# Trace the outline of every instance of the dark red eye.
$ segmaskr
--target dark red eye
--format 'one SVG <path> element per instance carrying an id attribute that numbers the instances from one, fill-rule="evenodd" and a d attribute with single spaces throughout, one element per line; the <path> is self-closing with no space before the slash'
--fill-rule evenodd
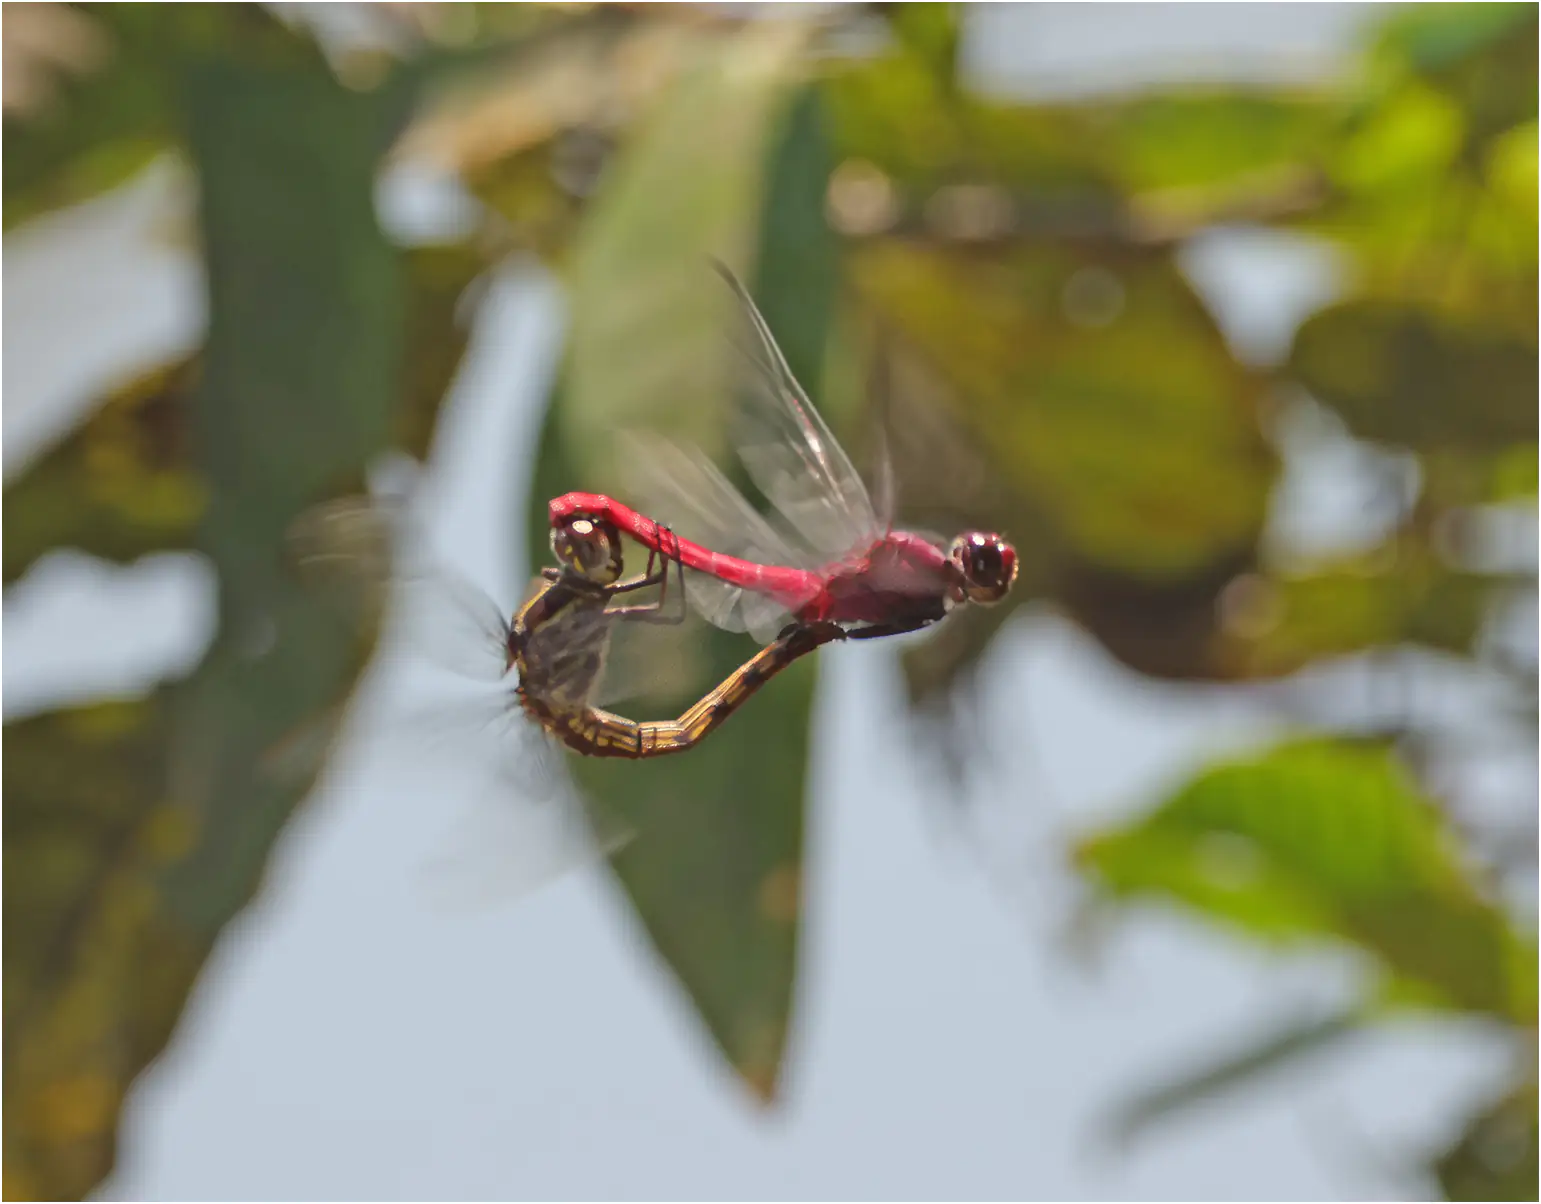
<path id="1" fill-rule="evenodd" d="M 970 601 L 988 605 L 1000 601 L 1010 589 L 1017 572 L 1017 562 L 1014 548 L 995 533 L 968 532 L 954 541 L 951 557 L 963 576 L 965 593 Z"/>

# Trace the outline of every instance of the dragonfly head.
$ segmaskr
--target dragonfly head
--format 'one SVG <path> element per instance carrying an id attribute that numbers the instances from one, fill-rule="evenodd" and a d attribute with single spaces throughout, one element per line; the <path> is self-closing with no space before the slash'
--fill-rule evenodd
<path id="1" fill-rule="evenodd" d="M 617 528 L 607 520 L 573 515 L 552 528 L 551 549 L 564 568 L 594 584 L 607 585 L 619 579 L 623 570 L 623 557 L 621 536 Z"/>
<path id="2" fill-rule="evenodd" d="M 1015 579 L 1018 567 L 1016 554 L 1012 545 L 994 533 L 971 531 L 954 538 L 947 557 L 957 573 L 963 600 L 986 605 L 994 604 L 1004 598 Z"/>

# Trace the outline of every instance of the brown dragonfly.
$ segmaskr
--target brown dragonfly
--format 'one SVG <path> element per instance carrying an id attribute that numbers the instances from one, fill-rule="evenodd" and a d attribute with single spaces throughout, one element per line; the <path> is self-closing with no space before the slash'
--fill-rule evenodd
<path id="1" fill-rule="evenodd" d="M 434 596 L 436 635 L 447 635 L 458 647 L 439 640 L 435 661 L 467 678 L 502 681 L 515 674 L 514 703 L 530 721 L 573 751 L 586 756 L 642 759 L 682 753 L 704 740 L 779 672 L 825 643 L 846 638 L 846 631 L 832 622 L 792 625 L 675 719 L 638 722 L 595 705 L 616 624 L 636 622 L 677 626 L 687 617 L 682 564 L 671 532 L 664 526 L 654 536 L 645 573 L 625 580 L 622 536 L 617 526 L 605 518 L 577 515 L 553 525 L 549 542 L 558 566 L 543 568 L 526 600 L 508 618 L 486 593 L 440 568 L 414 575 L 416 583 L 429 585 Z M 357 555 L 359 524 L 377 522 L 385 513 L 375 502 L 347 499 L 311 511 L 297 531 L 301 563 L 348 561 L 351 572 L 382 561 Z M 659 592 L 655 601 L 631 604 L 626 597 L 656 587 Z M 671 600 L 670 565 L 676 582 Z"/>
<path id="2" fill-rule="evenodd" d="M 642 760 L 684 752 L 702 742 L 779 673 L 823 644 L 846 637 L 833 622 L 791 626 L 674 719 L 639 721 L 601 708 L 599 700 L 646 691 L 660 661 L 654 656 L 641 665 L 614 665 L 613 635 L 632 624 L 679 625 L 688 616 L 681 567 L 667 531 L 660 532 L 643 574 L 625 578 L 622 533 L 607 519 L 578 516 L 552 527 L 551 546 L 557 565 L 543 569 L 524 600 L 510 615 L 481 589 L 439 564 L 391 567 L 405 541 L 395 508 L 367 499 L 348 499 L 316 508 L 295 528 L 297 559 L 315 579 L 355 586 L 371 578 L 400 586 L 417 631 L 408 633 L 407 646 L 463 679 L 496 685 L 495 695 L 421 705 L 391 739 L 393 751 L 403 751 L 432 733 L 461 736 L 492 727 L 499 737 L 491 750 L 503 771 L 496 789 L 476 791 L 497 807 L 482 817 L 505 831 L 479 840 L 469 858 L 455 858 L 453 877 L 468 876 L 461 860 L 534 855 L 539 863 L 522 871 L 506 859 L 489 871 L 497 893 L 522 892 L 571 864 L 618 848 L 632 837 L 631 825 L 576 798 L 568 788 L 557 744 L 584 756 Z M 641 652 L 654 637 L 638 633 L 620 652 Z M 656 587 L 655 600 L 636 603 L 630 599 Z"/>
<path id="3" fill-rule="evenodd" d="M 607 520 L 578 516 L 553 528 L 550 546 L 561 567 L 544 569 L 534 594 L 497 630 L 502 640 L 505 672 L 518 671 L 517 703 L 528 717 L 577 753 L 590 756 L 641 759 L 684 752 L 702 741 L 779 672 L 825 643 L 844 638 L 844 631 L 832 622 L 790 627 L 674 720 L 639 722 L 593 706 L 593 693 L 602 671 L 614 623 L 628 621 L 677 624 L 685 619 L 683 569 L 666 528 L 660 538 L 662 549 L 650 549 L 647 572 L 625 581 L 620 530 Z M 615 603 L 620 596 L 653 587 L 661 592 L 656 602 L 639 604 Z M 669 564 L 676 566 L 678 613 L 668 613 Z"/>

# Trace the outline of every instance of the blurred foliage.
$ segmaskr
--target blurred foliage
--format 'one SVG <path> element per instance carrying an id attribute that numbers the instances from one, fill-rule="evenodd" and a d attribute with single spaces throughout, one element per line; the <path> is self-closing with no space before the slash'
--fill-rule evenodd
<path id="1" fill-rule="evenodd" d="M 374 618 L 322 605 L 286 575 L 282 533 L 309 504 L 357 489 L 370 462 L 391 447 L 421 458 L 462 353 L 477 279 L 515 253 L 535 255 L 566 280 L 571 320 L 525 513 L 538 536 L 547 497 L 578 487 L 617 493 L 616 429 L 645 425 L 724 450 L 719 300 L 703 262 L 716 254 L 747 277 L 800 378 L 857 453 L 885 426 L 907 524 L 1000 529 L 1018 545 L 1023 572 L 1007 605 L 954 619 L 903 656 L 917 723 L 946 722 L 1018 607 L 1054 606 L 1139 674 L 1198 683 L 1273 682 L 1308 669 L 1341 704 L 1339 681 L 1424 648 L 1535 696 L 1535 664 L 1494 652 L 1494 618 L 1536 571 L 1489 556 L 1481 520 L 1504 507 L 1534 515 L 1537 472 L 1537 10 L 1529 4 L 1388 8 L 1352 72 L 1320 87 L 1209 86 L 1030 104 L 976 95 L 958 69 L 961 10 L 942 5 L 861 5 L 796 21 L 748 21 L 714 8 L 467 5 L 365 7 L 379 37 L 368 47 L 317 35 L 315 14 L 250 6 L 44 5 L 7 13 L 4 193 L 6 228 L 105 193 L 163 155 L 185 163 L 196 181 L 210 323 L 202 348 L 126 383 L 6 487 L 4 582 L 61 546 L 124 562 L 157 550 L 197 551 L 218 573 L 220 631 L 201 666 L 149 694 L 6 725 L 6 1193 L 79 1197 L 109 1170 L 123 1093 L 167 1040 L 212 941 L 258 887 L 271 844 L 314 778 L 367 651 Z M 1168 906 L 1270 946 L 1353 949 L 1366 967 L 1364 998 L 1340 1013 L 1294 1019 L 1227 1057 L 1131 1101 L 1116 1125 L 1123 1133 L 1400 1015 L 1476 1017 L 1513 1035 L 1515 1076 L 1424 1169 L 1449 1198 L 1525 1198 L 1536 1191 L 1535 925 L 1516 917 L 1439 763 L 1415 754 L 1444 733 L 1409 707 L 1387 723 L 1325 705 L 1303 716 L 1313 737 L 1200 773 L 1145 815 L 1085 837 L 1077 862 L 1103 907 Z M 652 765 L 575 765 L 588 794 L 646 819 L 647 834 L 614 863 L 641 920 L 728 1061 L 761 1099 L 775 1097 L 794 994 L 812 664 L 805 664 L 692 755 Z M 1268 362 L 1236 353 L 1225 318 L 1184 270 L 1192 240 L 1241 225 L 1330 247 L 1341 287 Z M 1389 516 L 1362 547 L 1294 547 L 1275 530 L 1287 419 L 1326 415 Z M 460 241 L 398 247 L 382 233 L 372 209 L 382 167 L 451 172 L 479 206 Z M 691 653 L 695 686 L 715 683 L 748 649 L 718 632 Z M 1411 488 L 1385 485 L 1387 454 L 1410 465 Z M 877 39 L 830 38 L 831 25 L 861 25 Z"/>
<path id="2" fill-rule="evenodd" d="M 120 564 L 151 553 L 191 547 L 209 499 L 192 443 L 192 395 L 202 370 L 202 355 L 194 355 L 143 374 L 107 395 L 87 420 L 36 461 L 8 492 L 7 500 L 15 503 L 5 529 L 4 580 L 8 585 L 28 571 L 38 558 L 57 547 L 72 547 Z M 486 268 L 484 260 L 470 246 L 418 246 L 404 251 L 407 315 L 403 377 L 396 402 L 386 409 L 394 446 L 419 459 L 426 457 L 444 388 L 457 369 L 469 333 L 456 316 L 461 297 Z"/>
<path id="3" fill-rule="evenodd" d="M 1538 1129 L 1536 1081 L 1533 1074 L 1482 1110 L 1451 1147 L 1436 1159 L 1432 1168 L 1445 1197 L 1456 1200 L 1524 1200 L 1534 1195 L 1538 1176 Z M 1526 1051 L 1534 1063 L 1534 1049 Z"/>
<path id="4" fill-rule="evenodd" d="M 1104 901 L 1147 899 L 1187 910 L 1258 940 L 1294 947 L 1351 949 L 1364 961 L 1363 999 L 1343 1010 L 1288 1023 L 1240 1051 L 1125 1102 L 1113 1118 L 1113 1132 L 1124 1138 L 1288 1063 L 1402 1014 L 1463 1013 L 1512 1029 L 1516 1036 L 1516 1082 L 1502 1103 L 1477 1115 L 1453 1149 L 1433 1157 L 1430 1170 L 1451 1199 L 1523 1199 L 1535 1194 L 1535 1072 L 1538 969 L 1535 931 L 1497 903 L 1494 878 L 1473 866 L 1452 826 L 1389 747 L 1317 740 L 1282 746 L 1255 758 L 1212 768 L 1181 788 L 1149 814 L 1082 840 L 1077 857 Z"/>
<path id="5" fill-rule="evenodd" d="M 6 1193 L 22 1197 L 79 1198 L 112 1167 L 119 1105 L 133 1079 L 163 1048 L 217 933 L 256 893 L 271 843 L 310 788 L 372 641 L 372 615 L 344 615 L 291 580 L 283 560 L 284 530 L 309 504 L 361 481 L 366 465 L 397 440 L 420 451 L 463 343 L 451 319 L 455 295 L 474 270 L 452 249 L 417 251 L 410 267 L 375 224 L 373 201 L 378 166 L 411 107 L 412 91 L 399 82 L 360 92 L 341 87 L 311 41 L 256 8 L 192 8 L 185 20 L 152 9 L 90 11 L 121 54 L 143 54 L 126 82 L 177 104 L 156 114 L 156 131 L 178 139 L 197 172 L 211 322 L 203 350 L 115 393 L 88 421 L 7 488 L 6 580 L 56 545 L 124 559 L 167 548 L 199 552 L 218 572 L 220 626 L 213 646 L 192 675 L 140 699 L 55 712 L 7 725 L 5 1017 Z M 95 135 L 47 128 L 13 141 L 7 121 L 6 187 L 53 197 L 82 154 L 97 162 Z M 84 83 L 76 102 L 115 131 L 117 92 Z M 400 357 L 416 338 L 424 360 L 405 374 Z"/>
<path id="6" fill-rule="evenodd" d="M 1425 452 L 1448 450 L 1474 455 L 1537 441 L 1535 386 L 1536 341 L 1493 331 L 1479 323 L 1454 324 L 1415 306 L 1387 302 L 1358 300 L 1322 309 L 1301 326 L 1289 364 L 1298 381 L 1342 417 L 1356 436 Z"/>
<path id="7" fill-rule="evenodd" d="M 1381 979 L 1370 986 L 1374 995 L 1478 1012 L 1533 1027 L 1536 1019 L 1537 964 L 1534 940 L 1493 902 L 1491 888 L 1465 866 L 1447 821 L 1388 749 L 1316 742 L 1278 748 L 1260 758 L 1208 770 L 1144 817 L 1083 842 L 1078 859 L 1103 892 L 1113 898 L 1144 896 L 1170 900 L 1265 940 L 1287 943 L 1341 941 L 1372 958 Z"/>
<path id="8" fill-rule="evenodd" d="M 174 144 L 176 121 L 175 78 L 168 72 L 164 17 L 146 5 L 104 5 L 85 14 L 70 5 L 19 6 L 7 14 L 7 75 L 14 70 L 34 81 L 31 88 L 7 96 L 4 119 L 5 168 L 3 190 L 5 228 L 59 207 L 90 198 L 126 180 Z M 29 38 L 28 24 L 42 26 Z"/>

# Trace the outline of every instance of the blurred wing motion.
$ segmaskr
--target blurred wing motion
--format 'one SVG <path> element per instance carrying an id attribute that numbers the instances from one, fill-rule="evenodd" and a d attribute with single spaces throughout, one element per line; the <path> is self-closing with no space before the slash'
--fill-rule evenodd
<path id="1" fill-rule="evenodd" d="M 380 650 L 388 658 L 392 651 L 479 688 L 424 703 L 420 687 L 443 689 L 444 675 L 389 677 L 387 692 L 410 690 L 415 701 L 407 707 L 387 705 L 378 733 L 387 759 L 406 758 L 397 771 L 411 777 L 426 769 L 425 795 L 439 811 L 446 781 L 471 772 L 472 780 L 455 793 L 470 797 L 450 854 L 437 858 L 430 872 L 438 896 L 461 894 L 453 878 L 463 874 L 471 894 L 518 897 L 575 867 L 608 854 L 629 841 L 633 831 L 614 816 L 599 816 L 572 790 L 561 744 L 523 714 L 506 671 L 507 618 L 495 601 L 477 586 L 433 561 L 401 502 L 358 497 L 325 502 L 303 515 L 291 529 L 290 554 L 303 582 L 325 590 L 379 597 L 392 613 Z"/>
<path id="2" fill-rule="evenodd" d="M 421 572 L 399 578 L 396 586 L 402 620 L 411 638 L 411 649 L 452 674 L 476 681 L 491 682 L 501 681 L 507 672 L 505 653 L 508 635 L 508 621 L 492 598 L 471 582 L 446 569 L 438 573 Z"/>
<path id="3" fill-rule="evenodd" d="M 436 904 L 454 908 L 472 908 L 520 899 L 576 869 L 622 849 L 635 836 L 635 829 L 614 813 L 586 804 L 570 784 L 564 746 L 521 713 L 507 690 L 418 702 L 385 717 L 381 726 L 382 753 L 409 780 L 423 779 L 425 806 L 446 814 L 447 834 L 441 846 L 426 857 L 422 870 L 424 886 Z"/>

